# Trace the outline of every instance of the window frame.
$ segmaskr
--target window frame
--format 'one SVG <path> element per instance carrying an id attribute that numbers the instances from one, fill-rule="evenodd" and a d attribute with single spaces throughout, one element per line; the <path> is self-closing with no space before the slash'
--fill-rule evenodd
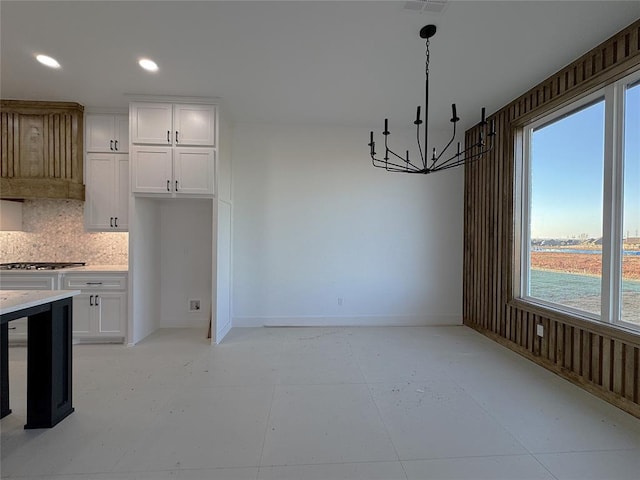
<path id="1" fill-rule="evenodd" d="M 625 101 L 627 89 L 640 82 L 640 69 L 596 90 L 572 100 L 556 110 L 526 123 L 516 130 L 515 141 L 516 165 L 514 251 L 514 264 L 512 283 L 515 301 L 572 317 L 640 332 L 640 325 L 622 320 L 622 260 L 624 177 Z M 604 99 L 604 128 L 602 248 L 601 304 L 600 315 L 538 298 L 529 296 L 531 240 L 531 157 L 532 135 L 535 130 L 554 123 L 592 105 Z"/>
<path id="2" fill-rule="evenodd" d="M 612 114 L 613 120 L 618 127 L 614 126 L 614 133 L 617 137 L 613 149 L 615 156 L 613 160 L 614 174 L 615 201 L 617 210 L 617 223 L 612 224 L 613 234 L 612 232 L 613 245 L 621 245 L 619 249 L 612 249 L 612 263 L 615 282 L 611 281 L 611 294 L 616 301 L 610 303 L 610 323 L 623 326 L 635 330 L 640 330 L 640 325 L 622 320 L 622 263 L 623 259 L 622 250 L 624 235 L 624 195 L 625 146 L 626 131 L 625 126 L 626 109 L 626 90 L 640 85 L 640 71 L 637 71 L 612 84 L 616 89 L 614 98 L 615 102 Z"/>

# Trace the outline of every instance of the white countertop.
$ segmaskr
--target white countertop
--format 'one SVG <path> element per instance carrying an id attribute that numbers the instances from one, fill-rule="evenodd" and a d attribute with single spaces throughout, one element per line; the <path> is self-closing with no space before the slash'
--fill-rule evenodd
<path id="1" fill-rule="evenodd" d="M 48 303 L 78 295 L 82 292 L 78 290 L 2 290 L 0 293 L 0 315 L 11 313 L 20 310 Z"/>

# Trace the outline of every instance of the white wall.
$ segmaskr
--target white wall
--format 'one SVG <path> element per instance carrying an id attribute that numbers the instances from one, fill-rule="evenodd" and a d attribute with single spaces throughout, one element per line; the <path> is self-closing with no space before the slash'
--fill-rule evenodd
<path id="1" fill-rule="evenodd" d="M 270 124 L 237 124 L 233 132 L 233 188 L 234 210 L 233 246 L 233 325 L 341 325 L 374 324 L 392 325 L 461 324 L 463 212 L 463 170 L 456 169 L 428 176 L 389 173 L 371 166 L 368 151 L 369 132 L 362 129 L 335 127 L 282 126 Z"/>
<path id="2" fill-rule="evenodd" d="M 160 212 L 160 248 L 158 260 L 160 267 L 160 293 L 159 297 L 161 308 L 160 327 L 198 327 L 207 328 L 211 306 L 212 274 L 212 208 L 213 204 L 211 199 L 156 199 Z M 196 299 L 201 301 L 201 310 L 194 312 L 189 312 L 188 299 Z"/>

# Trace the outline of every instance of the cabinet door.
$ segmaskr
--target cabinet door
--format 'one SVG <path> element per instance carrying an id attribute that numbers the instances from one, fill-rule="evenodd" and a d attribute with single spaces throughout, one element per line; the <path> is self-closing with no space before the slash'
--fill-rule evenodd
<path id="1" fill-rule="evenodd" d="M 177 194 L 192 194 L 212 195 L 214 192 L 213 184 L 214 176 L 214 150 L 209 148 L 180 147 L 175 149 L 174 154 L 175 183 L 174 187 Z"/>
<path id="2" fill-rule="evenodd" d="M 174 186 L 172 180 L 172 151 L 171 147 L 133 146 L 131 153 L 132 168 L 131 187 L 133 193 L 145 193 L 172 194 Z"/>
<path id="3" fill-rule="evenodd" d="M 93 333 L 91 328 L 92 318 L 94 308 L 93 304 L 94 294 L 86 294 L 81 294 L 73 297 L 73 336 L 89 336 Z"/>
<path id="4" fill-rule="evenodd" d="M 114 129 L 114 116 L 110 114 L 91 114 L 86 116 L 86 136 L 87 152 L 113 152 L 115 147 L 114 142 L 115 138 Z"/>
<path id="5" fill-rule="evenodd" d="M 135 144 L 168 145 L 172 145 L 173 140 L 172 123 L 172 104 L 141 102 L 131 104 L 130 112 L 131 130 L 131 142 Z"/>
<path id="6" fill-rule="evenodd" d="M 175 145 L 215 146 L 215 106 L 211 105 L 198 105 L 176 104 L 174 107 L 174 125 Z"/>
<path id="7" fill-rule="evenodd" d="M 116 151 L 120 153 L 128 153 L 129 149 L 129 127 L 128 120 L 129 120 L 127 115 L 114 115 L 114 121 L 115 141 L 117 142 L 114 146 Z"/>
<path id="8" fill-rule="evenodd" d="M 129 179 L 129 157 L 126 155 L 116 155 L 116 174 L 116 187 L 114 200 L 115 202 L 114 216 L 115 214 L 114 225 L 115 229 L 122 231 L 128 231 L 128 214 L 130 190 Z"/>
<path id="9" fill-rule="evenodd" d="M 99 293 L 94 295 L 95 303 L 95 322 L 96 333 L 100 336 L 124 336 L 123 330 L 124 320 L 126 313 L 126 294 L 120 293 Z"/>
<path id="10" fill-rule="evenodd" d="M 115 212 L 114 203 L 114 194 L 117 180 L 114 165 L 116 155 L 103 153 L 91 153 L 87 155 L 87 169 L 85 215 L 85 225 L 87 229 L 108 231 L 113 229 Z"/>

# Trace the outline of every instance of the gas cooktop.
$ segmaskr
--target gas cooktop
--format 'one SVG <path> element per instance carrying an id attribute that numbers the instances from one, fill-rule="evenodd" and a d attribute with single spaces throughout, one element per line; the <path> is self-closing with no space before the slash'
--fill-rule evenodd
<path id="1" fill-rule="evenodd" d="M 0 263 L 0 270 L 55 270 L 74 267 L 84 266 L 86 262 L 14 262 L 12 263 Z"/>

